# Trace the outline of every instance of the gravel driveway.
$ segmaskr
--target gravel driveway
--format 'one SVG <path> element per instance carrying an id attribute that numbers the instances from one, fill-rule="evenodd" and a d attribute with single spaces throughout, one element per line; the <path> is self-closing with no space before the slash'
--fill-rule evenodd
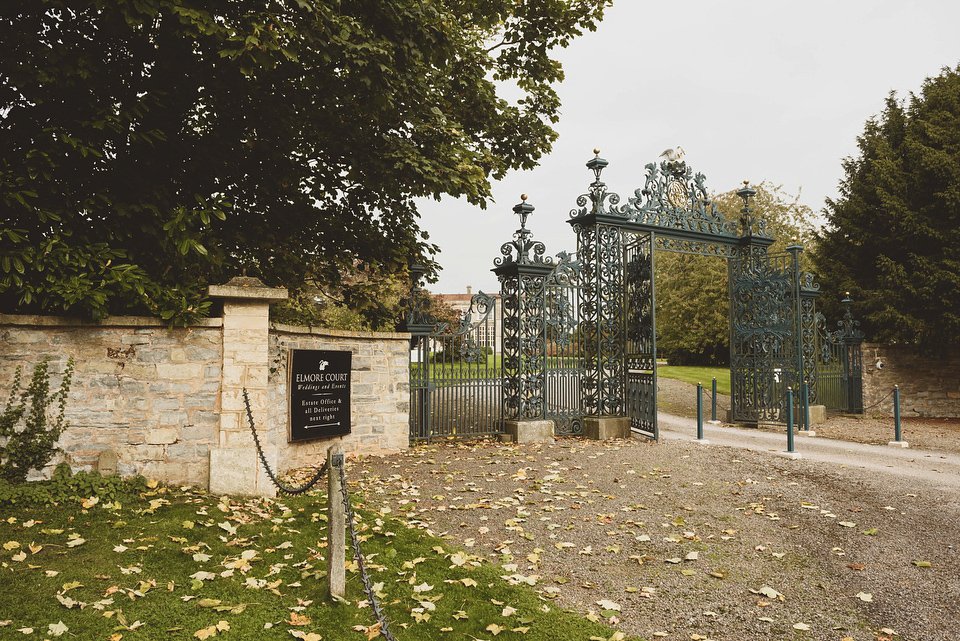
<path id="1" fill-rule="evenodd" d="M 843 454 L 854 447 L 835 442 L 836 460 L 815 460 L 812 440 L 798 436 L 799 461 L 781 457 L 782 446 L 749 445 L 737 429 L 717 428 L 706 435 L 711 444 L 694 443 L 695 423 L 661 414 L 665 433 L 659 444 L 640 440 L 595 442 L 565 437 L 553 443 L 517 446 L 493 442 L 432 444 L 390 457 L 350 462 L 347 476 L 364 490 L 369 505 L 385 504 L 408 520 L 409 525 L 430 530 L 495 563 L 515 564 L 519 573 L 538 575 L 536 587 L 546 602 L 610 621 L 617 628 L 643 639 L 764 641 L 778 639 L 934 641 L 960 638 L 960 567 L 957 525 L 960 514 L 960 476 L 955 457 L 947 451 L 902 450 L 884 445 Z"/>

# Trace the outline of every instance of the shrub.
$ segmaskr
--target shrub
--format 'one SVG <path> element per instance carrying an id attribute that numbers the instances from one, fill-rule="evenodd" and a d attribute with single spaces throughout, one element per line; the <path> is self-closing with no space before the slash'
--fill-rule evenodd
<path id="1" fill-rule="evenodd" d="M 138 475 L 125 480 L 116 474 L 104 476 L 97 471 L 92 472 L 80 471 L 74 475 L 68 463 L 60 463 L 56 468 L 50 480 L 34 483 L 14 485 L 4 479 L 0 479 L 0 504 L 39 505 L 59 504 L 69 500 L 82 500 L 96 497 L 105 502 L 130 502 L 148 489 L 146 478 Z"/>

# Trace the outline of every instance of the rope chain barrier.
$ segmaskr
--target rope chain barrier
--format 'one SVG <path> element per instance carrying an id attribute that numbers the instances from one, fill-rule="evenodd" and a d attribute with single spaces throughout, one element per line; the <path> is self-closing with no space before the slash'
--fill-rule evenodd
<path id="1" fill-rule="evenodd" d="M 365 591 L 378 624 L 380 635 L 388 641 L 396 641 L 388 626 L 387 620 L 374 591 L 366 567 L 365 562 L 354 526 L 354 517 L 346 487 L 343 463 L 337 465 L 340 477 L 340 489 L 345 510 L 346 521 L 351 539 L 351 545 Z M 249 424 L 256 448 L 261 462 L 268 476 L 278 489 L 288 494 L 297 495 L 309 491 L 328 472 L 328 461 L 325 460 L 323 464 L 313 477 L 303 486 L 296 488 L 286 485 L 278 479 L 268 464 L 256 431 L 250 406 L 247 390 L 243 388 L 243 396 Z"/>
<path id="2" fill-rule="evenodd" d="M 702 396 L 703 396 L 707 399 L 712 399 L 712 391 L 703 386 L 701 389 Z M 716 404 L 718 408 L 726 411 L 730 409 L 730 408 L 724 406 L 717 400 Z M 718 392 L 717 396 L 719 397 L 721 394 Z"/>
<path id="3" fill-rule="evenodd" d="M 894 390 L 891 390 L 888 394 L 872 405 L 863 408 L 864 413 L 865 412 L 876 407 L 885 401 L 889 398 L 894 395 Z"/>
<path id="4" fill-rule="evenodd" d="M 892 389 L 888 394 L 873 404 L 863 408 L 864 413 L 865 411 L 875 408 L 888 399 L 895 393 Z M 712 397 L 711 391 L 704 387 L 702 389 L 702 394 L 705 399 L 711 399 Z M 725 407 L 719 402 L 717 402 L 717 407 L 724 410 L 729 410 L 729 408 Z M 717 396 L 720 396 L 719 392 Z"/>
<path id="5" fill-rule="evenodd" d="M 267 461 L 255 428 L 248 395 L 246 388 L 243 388 L 243 396 L 249 424 L 253 438 L 261 463 L 270 479 L 277 489 L 287 494 L 293 495 L 297 495 L 305 493 L 314 487 L 323 477 L 327 473 L 328 464 L 325 460 L 319 469 L 311 479 L 305 484 L 299 487 L 294 487 L 286 485 L 277 478 Z"/>
<path id="6" fill-rule="evenodd" d="M 388 627 L 388 622 L 377 598 L 368 575 L 364 559 L 354 525 L 354 516 L 347 491 L 343 465 L 338 465 L 340 480 L 340 489 L 341 493 L 354 556 L 367 598 L 379 626 L 379 634 L 388 641 L 397 641 Z"/>

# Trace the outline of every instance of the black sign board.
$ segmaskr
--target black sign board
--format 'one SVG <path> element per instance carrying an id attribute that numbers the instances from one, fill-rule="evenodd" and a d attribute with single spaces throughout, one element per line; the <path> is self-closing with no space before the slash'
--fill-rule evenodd
<path id="1" fill-rule="evenodd" d="M 305 350 L 290 350 L 288 362 L 289 379 L 288 384 L 289 406 L 289 441 L 311 439 L 349 434 L 351 430 L 350 397 L 351 381 L 351 351 Z"/>

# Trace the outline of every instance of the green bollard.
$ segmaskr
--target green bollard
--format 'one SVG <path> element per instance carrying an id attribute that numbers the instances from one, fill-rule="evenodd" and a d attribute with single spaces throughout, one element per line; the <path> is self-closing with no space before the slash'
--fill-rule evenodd
<path id="1" fill-rule="evenodd" d="M 900 409 L 900 391 L 898 386 L 894 386 L 894 407 L 895 429 L 895 442 L 902 442 L 902 435 Z"/>
<path id="2" fill-rule="evenodd" d="M 714 376 L 712 383 L 712 402 L 711 421 L 715 423 L 717 420 L 717 380 Z"/>
<path id="3" fill-rule="evenodd" d="M 703 389 L 702 384 L 698 382 L 697 387 L 697 440 L 703 440 L 703 406 L 702 397 Z"/>
<path id="4" fill-rule="evenodd" d="M 794 453 L 794 423 L 793 400 L 793 392 L 792 388 L 788 387 L 787 392 L 787 453 Z"/>
<path id="5" fill-rule="evenodd" d="M 806 432 L 810 430 L 809 398 L 809 389 L 808 380 L 804 379 L 802 391 L 803 397 L 803 428 Z"/>

